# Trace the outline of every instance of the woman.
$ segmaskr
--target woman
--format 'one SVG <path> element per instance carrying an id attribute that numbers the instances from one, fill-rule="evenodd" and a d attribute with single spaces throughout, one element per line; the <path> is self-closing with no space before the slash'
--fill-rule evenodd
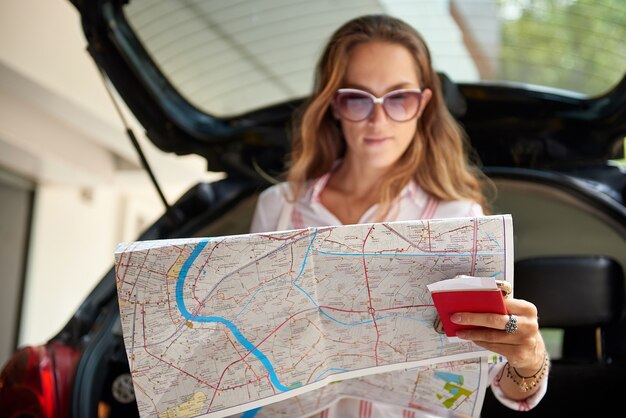
<path id="1" fill-rule="evenodd" d="M 406 23 L 386 15 L 371 15 L 350 20 L 333 34 L 318 64 L 313 94 L 296 123 L 291 165 L 287 176 L 288 182 L 273 186 L 261 194 L 252 223 L 252 232 L 346 224 L 468 216 L 481 216 L 488 211 L 481 187 L 480 171 L 468 161 L 462 131 L 446 108 L 437 76 L 432 67 L 429 51 L 421 36 Z M 493 366 L 490 371 L 491 387 L 497 398 L 510 408 L 523 410 L 535 407 L 546 391 L 549 362 L 543 340 L 539 332 L 536 308 L 529 302 L 512 298 L 505 301 L 509 315 L 458 312 L 452 318 L 456 323 L 477 325 L 483 328 L 462 331 L 459 336 L 506 357 L 508 362 Z M 342 414 L 352 406 L 343 404 Z"/>

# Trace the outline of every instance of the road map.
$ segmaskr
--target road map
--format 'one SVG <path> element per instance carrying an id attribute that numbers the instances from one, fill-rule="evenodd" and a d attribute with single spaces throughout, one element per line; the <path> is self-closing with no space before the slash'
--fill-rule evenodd
<path id="1" fill-rule="evenodd" d="M 333 383 L 316 390 L 253 410 L 240 414 L 236 418 L 287 418 L 311 416 L 322 411 L 343 398 L 350 398 L 369 401 L 396 406 L 396 413 L 392 416 L 415 417 L 458 417 L 479 416 L 488 380 L 487 361 L 485 357 L 459 361 L 440 363 L 433 365 L 366 376 Z"/>
<path id="2" fill-rule="evenodd" d="M 315 398 L 306 409 L 295 414 L 302 417 L 340 396 L 358 396 L 374 400 L 378 396 L 410 404 L 430 403 L 473 416 L 479 416 L 486 381 L 482 358 L 490 353 L 469 342 L 452 342 L 432 328 L 437 313 L 426 285 L 461 274 L 513 281 L 513 235 L 511 215 L 476 217 L 327 227 L 234 236 L 132 242 L 118 245 L 115 256 L 116 278 L 123 334 L 140 415 L 144 417 L 219 417 L 238 414 L 263 416 L 264 409 L 293 408 L 294 398 L 300 407 Z M 415 380 L 419 373 L 432 377 Z"/>

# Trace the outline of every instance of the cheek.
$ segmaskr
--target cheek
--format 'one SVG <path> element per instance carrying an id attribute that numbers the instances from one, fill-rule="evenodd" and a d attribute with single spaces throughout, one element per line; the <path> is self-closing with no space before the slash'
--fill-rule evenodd
<path id="1" fill-rule="evenodd" d="M 404 143 L 406 147 L 413 141 L 416 134 L 417 128 L 417 121 L 413 122 L 408 122 L 400 127 L 398 131 L 398 136 L 402 138 L 402 142 Z"/>
<path id="2" fill-rule="evenodd" d="M 358 124 L 352 123 L 347 123 L 341 120 L 341 129 L 345 140 L 348 145 L 354 144 L 359 134 Z"/>

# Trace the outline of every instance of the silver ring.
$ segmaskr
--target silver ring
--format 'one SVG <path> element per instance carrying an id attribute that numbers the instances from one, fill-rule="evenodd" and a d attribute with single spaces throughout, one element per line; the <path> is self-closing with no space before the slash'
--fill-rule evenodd
<path id="1" fill-rule="evenodd" d="M 511 314 L 510 313 L 509 318 L 509 319 L 506 324 L 504 329 L 506 333 L 511 334 L 515 333 L 518 327 L 517 322 L 517 318 L 515 315 Z"/>

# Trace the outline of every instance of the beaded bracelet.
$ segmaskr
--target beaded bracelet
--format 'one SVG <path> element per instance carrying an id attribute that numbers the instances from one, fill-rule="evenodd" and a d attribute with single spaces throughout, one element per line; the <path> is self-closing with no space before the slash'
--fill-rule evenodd
<path id="1" fill-rule="evenodd" d="M 512 368 L 507 361 L 506 368 L 507 377 L 511 379 L 519 387 L 522 392 L 526 392 L 534 388 L 543 378 L 547 374 L 549 362 L 548 354 L 546 350 L 545 352 L 542 364 L 539 370 L 532 375 L 528 376 L 522 376 L 513 366 Z M 514 371 L 511 374 L 511 368 Z"/>

